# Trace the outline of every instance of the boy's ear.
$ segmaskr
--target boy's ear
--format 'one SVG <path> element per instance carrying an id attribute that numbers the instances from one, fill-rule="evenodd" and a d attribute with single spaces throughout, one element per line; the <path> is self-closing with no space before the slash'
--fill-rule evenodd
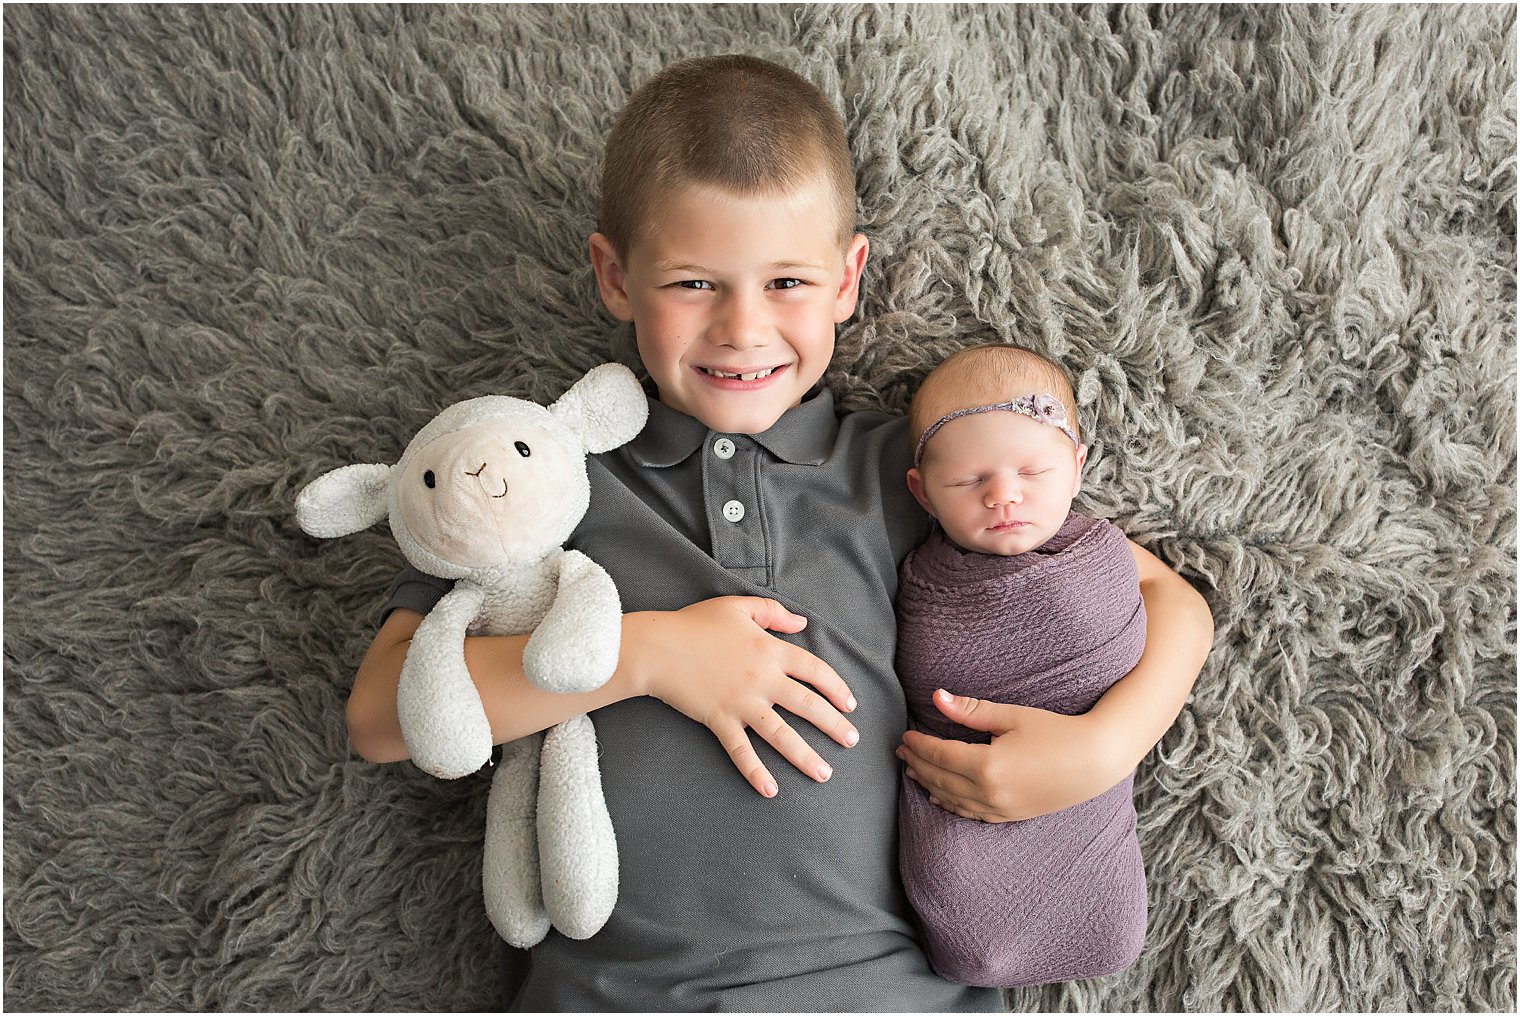
<path id="1" fill-rule="evenodd" d="M 911 493 L 928 514 L 937 519 L 937 515 L 927 498 L 923 478 L 918 468 L 911 468 L 907 474 L 907 482 Z"/>
<path id="2" fill-rule="evenodd" d="M 632 305 L 626 290 L 626 275 L 608 238 L 600 232 L 592 233 L 589 243 L 590 257 L 596 276 L 600 295 L 606 307 L 613 316 L 622 321 L 633 321 Z"/>
<path id="3" fill-rule="evenodd" d="M 845 259 L 845 269 L 839 290 L 836 296 L 835 323 L 842 323 L 850 318 L 854 312 L 858 302 L 861 277 L 869 254 L 869 242 L 863 234 L 855 234 L 846 250 Z"/>

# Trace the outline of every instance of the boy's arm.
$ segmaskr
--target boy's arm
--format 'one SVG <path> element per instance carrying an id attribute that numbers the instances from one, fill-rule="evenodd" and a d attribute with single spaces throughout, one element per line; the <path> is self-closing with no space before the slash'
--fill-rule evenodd
<path id="1" fill-rule="evenodd" d="M 1117 775 L 1111 786 L 1136 767 L 1172 726 L 1187 700 L 1212 646 L 1214 636 L 1213 617 L 1202 595 L 1178 574 L 1143 547 L 1129 541 L 1139 570 L 1140 588 L 1147 612 L 1146 646 L 1140 661 L 1130 673 L 1110 688 L 1087 715 L 1099 722 L 1116 755 L 1111 762 Z"/>
<path id="2" fill-rule="evenodd" d="M 754 751 L 747 731 L 754 730 L 800 770 L 821 781 L 828 778 L 829 766 L 780 716 L 777 705 L 808 721 L 847 747 L 859 736 L 839 712 L 854 709 L 854 701 L 841 677 L 815 656 L 769 633 L 800 631 L 807 621 L 769 598 L 729 596 L 704 600 L 678 611 L 625 613 L 618 667 L 605 686 L 584 694 L 546 692 L 527 681 L 521 663 L 527 635 L 465 638 L 465 663 L 480 694 L 496 743 L 504 743 L 621 700 L 651 694 L 712 730 L 748 781 L 766 797 L 776 794 L 775 782 Z M 409 758 L 396 713 L 396 690 L 410 640 L 425 615 L 402 608 L 391 612 L 358 669 L 346 712 L 352 748 L 370 762 L 392 762 Z"/>
<path id="3" fill-rule="evenodd" d="M 1131 542 L 1147 616 L 1146 643 L 1140 663 L 1106 692 L 1088 713 L 1074 716 L 936 692 L 935 703 L 947 717 L 966 726 L 994 734 L 990 744 L 974 745 L 908 731 L 897 755 L 907 763 L 909 776 L 925 787 L 938 805 L 963 816 L 990 822 L 1024 820 L 1078 804 L 1110 789 L 1134 769 L 1174 722 L 1194 684 L 1213 641 L 1212 616 L 1200 593 L 1153 555 Z"/>

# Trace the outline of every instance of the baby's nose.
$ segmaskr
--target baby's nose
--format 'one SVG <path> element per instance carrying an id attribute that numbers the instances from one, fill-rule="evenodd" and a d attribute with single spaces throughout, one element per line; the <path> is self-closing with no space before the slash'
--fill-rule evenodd
<path id="1" fill-rule="evenodd" d="M 1016 486 L 1009 485 L 992 490 L 984 503 L 987 508 L 995 508 L 1005 504 L 1012 504 L 1017 505 L 1022 499 L 1021 493 Z"/>

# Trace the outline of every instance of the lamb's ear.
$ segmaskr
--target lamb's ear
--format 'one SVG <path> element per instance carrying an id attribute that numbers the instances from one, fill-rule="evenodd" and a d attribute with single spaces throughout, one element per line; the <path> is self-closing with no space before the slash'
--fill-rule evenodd
<path id="1" fill-rule="evenodd" d="M 578 436 L 589 453 L 601 453 L 624 444 L 638 434 L 647 420 L 648 406 L 645 394 L 635 375 L 625 366 L 609 363 L 593 368 L 548 409 L 555 419 Z"/>
<path id="2" fill-rule="evenodd" d="M 359 532 L 386 518 L 389 510 L 386 493 L 394 467 L 381 464 L 355 464 L 331 471 L 314 480 L 299 493 L 295 502 L 295 512 L 299 526 L 310 535 L 321 538 L 335 538 Z"/>

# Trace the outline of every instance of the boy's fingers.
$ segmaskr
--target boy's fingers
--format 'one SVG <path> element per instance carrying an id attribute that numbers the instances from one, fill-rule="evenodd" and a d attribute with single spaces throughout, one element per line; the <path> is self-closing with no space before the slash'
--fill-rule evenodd
<path id="1" fill-rule="evenodd" d="M 946 799 L 974 801 L 979 799 L 978 786 L 963 774 L 938 765 L 908 747 L 898 747 L 897 756 L 908 768 L 910 776 L 930 793 L 942 800 Z"/>
<path id="2" fill-rule="evenodd" d="M 903 745 L 916 756 L 938 768 L 964 775 L 973 773 L 978 753 L 985 750 L 987 746 L 937 738 L 918 731 L 909 730 L 904 734 Z"/>
<path id="3" fill-rule="evenodd" d="M 802 630 L 807 624 L 806 618 L 792 612 L 775 599 L 762 597 L 745 596 L 733 597 L 738 607 L 760 627 L 767 630 L 788 633 L 795 633 Z"/>
<path id="4" fill-rule="evenodd" d="M 783 666 L 789 676 L 813 686 L 841 712 L 850 712 L 856 708 L 856 701 L 843 679 L 825 662 L 810 652 L 798 646 L 783 642 L 784 649 Z"/>
<path id="5" fill-rule="evenodd" d="M 755 752 L 744 727 L 736 726 L 722 732 L 719 739 L 734 764 L 755 789 L 764 797 L 774 797 L 777 793 L 777 784 Z"/>
<path id="6" fill-rule="evenodd" d="M 859 741 L 859 732 L 830 702 L 799 681 L 789 680 L 786 687 L 776 697 L 776 704 L 812 724 L 843 746 L 852 747 Z"/>
<path id="7" fill-rule="evenodd" d="M 983 822 L 987 821 L 986 814 L 968 803 L 951 798 L 937 797 L 930 796 L 931 803 L 947 811 L 964 818 Z"/>
<path id="8" fill-rule="evenodd" d="M 933 696 L 933 703 L 942 713 L 956 722 L 973 729 L 1000 735 L 1013 729 L 1025 707 L 989 701 L 968 696 L 956 696 L 943 689 L 937 689 Z"/>
<path id="9" fill-rule="evenodd" d="M 932 802 L 943 809 L 965 817 L 984 820 L 984 805 L 978 798 L 965 796 L 953 790 L 931 784 L 924 781 L 917 781 L 929 796 Z"/>
<path id="10" fill-rule="evenodd" d="M 772 709 L 768 710 L 751 725 L 752 729 L 762 737 L 800 771 L 820 782 L 826 781 L 832 774 L 832 769 L 813 748 Z"/>
<path id="11" fill-rule="evenodd" d="M 846 747 L 853 747 L 859 740 L 859 731 L 825 699 L 801 685 L 794 683 L 793 690 L 786 701 L 778 703 L 794 714 L 806 720 L 825 733 L 838 743 Z"/>

